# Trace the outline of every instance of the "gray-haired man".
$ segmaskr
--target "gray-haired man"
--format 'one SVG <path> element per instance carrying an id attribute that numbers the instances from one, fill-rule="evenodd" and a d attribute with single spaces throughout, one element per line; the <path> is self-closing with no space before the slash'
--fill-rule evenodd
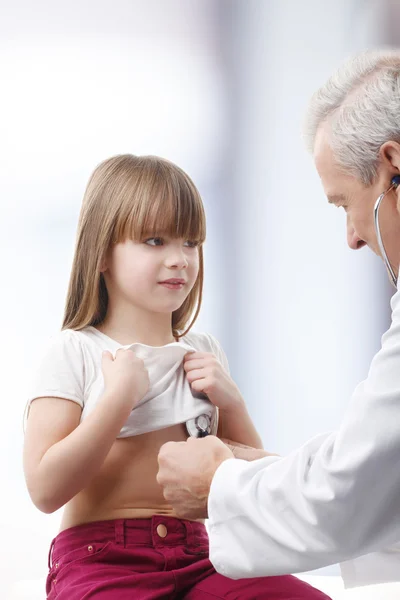
<path id="1" fill-rule="evenodd" d="M 262 458 L 241 447 L 233 451 L 215 437 L 167 444 L 160 451 L 158 480 L 164 487 L 164 494 L 174 507 L 178 516 L 192 518 L 209 517 L 210 559 L 218 571 L 232 578 L 261 576 L 300 572 L 343 561 L 342 571 L 347 585 L 400 580 L 400 407 L 400 294 L 399 290 L 392 299 L 392 325 L 382 340 L 382 348 L 374 358 L 367 379 L 356 388 L 346 415 L 338 432 L 313 438 L 297 451 L 284 458 L 268 455 Z M 348 245 L 354 250 L 367 245 L 384 260 L 392 282 L 397 285 L 400 255 L 400 51 L 365 52 L 343 65 L 313 97 L 308 110 L 305 134 L 328 201 L 346 212 Z"/>

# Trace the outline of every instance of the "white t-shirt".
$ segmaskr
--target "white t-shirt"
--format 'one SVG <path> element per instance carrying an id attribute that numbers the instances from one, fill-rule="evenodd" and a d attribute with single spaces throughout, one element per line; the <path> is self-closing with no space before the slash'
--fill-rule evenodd
<path id="1" fill-rule="evenodd" d="M 199 394 L 192 391 L 183 368 L 183 359 L 186 353 L 192 351 L 209 352 L 214 353 L 225 369 L 229 372 L 228 362 L 222 348 L 211 334 L 190 332 L 178 341 L 159 347 L 154 347 L 139 343 L 134 343 L 123 346 L 91 325 L 79 331 L 68 329 L 61 331 L 51 339 L 38 368 L 28 400 L 25 423 L 28 415 L 30 403 L 35 399 L 41 397 L 54 397 L 74 401 L 82 408 L 81 421 L 85 419 L 95 408 L 104 390 L 104 381 L 101 368 L 102 352 L 107 349 L 114 355 L 119 348 L 132 348 L 137 356 L 143 360 L 149 374 L 150 384 L 149 390 L 132 411 L 117 437 L 122 438 L 157 430 L 188 421 L 202 415 L 207 415 L 212 425 L 212 433 L 216 434 L 217 422 L 217 410 L 204 394 Z"/>

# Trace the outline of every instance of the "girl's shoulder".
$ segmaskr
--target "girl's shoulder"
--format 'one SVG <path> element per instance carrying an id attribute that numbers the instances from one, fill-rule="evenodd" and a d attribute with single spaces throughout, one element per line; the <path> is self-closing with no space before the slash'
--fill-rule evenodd
<path id="1" fill-rule="evenodd" d="M 81 345 L 78 333 L 77 331 L 70 329 L 64 329 L 59 331 L 48 338 L 44 345 L 44 354 L 50 355 L 53 353 L 67 353 L 76 354 L 81 352 Z"/>
<path id="2" fill-rule="evenodd" d="M 53 377 L 55 373 L 70 374 L 74 373 L 74 377 L 81 377 L 83 373 L 83 369 L 85 352 L 82 347 L 81 340 L 78 332 L 71 329 L 64 329 L 54 334 L 46 340 L 38 350 L 36 360 L 34 360 L 36 377 L 42 380 Z"/>
<path id="3" fill-rule="evenodd" d="M 83 364 L 98 359 L 99 350 L 110 349 L 105 346 L 101 346 L 96 338 L 92 333 L 90 328 L 85 328 L 80 330 L 68 329 L 64 329 L 52 335 L 44 344 L 42 351 L 39 355 L 42 359 L 42 363 L 55 366 L 58 364 L 73 365 Z"/>
<path id="4" fill-rule="evenodd" d="M 214 352 L 216 348 L 220 346 L 219 342 L 216 339 L 213 335 L 207 332 L 198 332 L 192 330 L 180 339 L 183 341 L 185 341 L 200 351 L 209 352 Z"/>
<path id="5" fill-rule="evenodd" d="M 67 349 L 84 351 L 95 347 L 104 350 L 114 350 L 120 346 L 119 344 L 90 325 L 78 330 L 72 329 L 64 329 L 55 334 L 49 339 L 48 346 L 53 348 L 62 347 Z"/>
<path id="6" fill-rule="evenodd" d="M 210 352 L 214 354 L 227 370 L 229 370 L 227 358 L 225 353 L 219 341 L 211 334 L 207 332 L 200 332 L 188 331 L 190 332 L 181 339 L 189 344 L 193 347 L 200 352 Z"/>
<path id="7" fill-rule="evenodd" d="M 83 406 L 84 398 L 85 364 L 84 354 L 78 332 L 69 329 L 65 329 L 58 332 L 50 337 L 38 351 L 29 387 L 28 398 L 28 406 L 32 400 L 41 397 L 57 397 L 72 400 Z"/>

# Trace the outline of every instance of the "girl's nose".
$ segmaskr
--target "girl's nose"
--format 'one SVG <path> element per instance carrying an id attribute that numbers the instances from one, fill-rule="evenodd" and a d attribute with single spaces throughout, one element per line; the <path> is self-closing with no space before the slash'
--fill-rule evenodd
<path id="1" fill-rule="evenodd" d="M 187 268 L 188 264 L 187 258 L 182 250 L 176 250 L 173 252 L 169 253 L 166 260 L 166 264 L 168 268 L 183 269 Z"/>

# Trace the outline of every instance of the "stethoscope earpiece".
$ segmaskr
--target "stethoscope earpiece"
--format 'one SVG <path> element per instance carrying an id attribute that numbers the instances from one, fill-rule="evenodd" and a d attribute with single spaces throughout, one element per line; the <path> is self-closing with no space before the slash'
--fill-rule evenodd
<path id="1" fill-rule="evenodd" d="M 400 184 L 400 175 L 396 175 L 392 178 L 391 183 L 391 185 L 395 188 L 397 188 Z"/>
<path id="2" fill-rule="evenodd" d="M 384 246 L 380 229 L 379 222 L 379 209 L 382 201 L 387 194 L 392 190 L 396 190 L 400 185 L 400 175 L 396 175 L 392 177 L 390 186 L 379 196 L 375 203 L 374 208 L 374 225 L 380 252 L 382 258 L 386 266 L 388 272 L 390 276 L 392 282 L 395 288 L 397 288 L 398 277 L 395 272 L 391 265 Z"/>

